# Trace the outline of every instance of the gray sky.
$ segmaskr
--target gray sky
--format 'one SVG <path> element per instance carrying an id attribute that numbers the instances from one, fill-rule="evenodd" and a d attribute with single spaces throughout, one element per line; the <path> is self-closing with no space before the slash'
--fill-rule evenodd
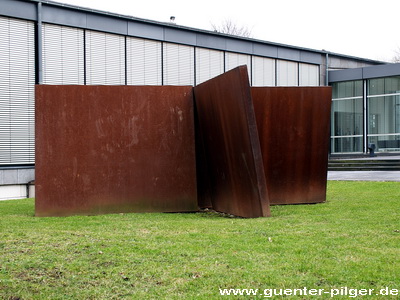
<path id="1" fill-rule="evenodd" d="M 211 24 L 218 24 L 227 19 L 234 21 L 238 25 L 247 27 L 252 30 L 252 37 L 258 39 L 319 50 L 323 49 L 333 52 L 366 58 L 390 61 L 400 46 L 399 24 L 400 0 L 282 0 L 203 0 L 199 1 L 163 0 L 61 0 L 60 2 L 147 19 L 168 23 L 170 16 L 176 16 L 175 22 L 179 25 L 209 30 L 213 29 Z"/>

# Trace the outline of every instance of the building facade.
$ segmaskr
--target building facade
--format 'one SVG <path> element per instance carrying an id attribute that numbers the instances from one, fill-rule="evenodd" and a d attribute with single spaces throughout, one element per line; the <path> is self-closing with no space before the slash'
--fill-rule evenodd
<path id="1" fill-rule="evenodd" d="M 196 85 L 240 65 L 247 65 L 252 86 L 316 86 L 328 84 L 328 70 L 355 68 L 376 65 L 381 62 L 322 51 L 233 36 L 166 23 L 158 22 L 83 8 L 42 0 L 2 0 L 0 9 L 0 199 L 25 198 L 29 189 L 29 184 L 34 178 L 35 149 L 34 84 L 128 85 Z M 334 149 L 347 150 L 339 147 L 343 132 L 334 137 Z M 361 135 L 352 128 L 354 142 Z M 338 114 L 338 118 L 343 118 L 344 114 Z M 361 146 L 353 145 L 357 151 Z"/>
<path id="2" fill-rule="evenodd" d="M 380 153 L 387 153 L 400 152 L 400 64 L 390 64 L 377 66 L 329 72 L 329 80 L 333 89 L 333 102 L 331 116 L 331 153 L 335 154 L 350 153 L 366 153 L 372 144 L 376 151 Z"/>

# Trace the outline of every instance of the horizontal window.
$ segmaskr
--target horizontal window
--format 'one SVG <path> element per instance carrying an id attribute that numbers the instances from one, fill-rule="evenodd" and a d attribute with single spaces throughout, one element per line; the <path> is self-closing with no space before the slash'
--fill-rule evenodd
<path id="1" fill-rule="evenodd" d="M 43 50 L 43 83 L 48 84 L 84 84 L 84 35 L 83 30 L 64 26 L 60 26 L 48 24 L 44 24 L 42 28 Z"/>
<path id="2" fill-rule="evenodd" d="M 87 84 L 94 85 L 125 85 L 125 38 L 122 36 L 100 32 L 90 31 L 86 31 L 86 57 L 87 79 Z"/>
<path id="3" fill-rule="evenodd" d="M 163 53 L 164 75 L 164 85 L 194 85 L 194 47 L 187 46 L 168 43 L 163 43 Z"/>
<path id="4" fill-rule="evenodd" d="M 286 61 L 282 60 L 278 60 L 277 63 L 277 85 L 280 86 L 298 86 L 298 63 L 296 62 Z"/>
<path id="5" fill-rule="evenodd" d="M 162 81 L 161 78 L 162 74 L 161 59 L 161 42 L 135 38 L 127 38 L 127 85 L 161 85 Z"/>
<path id="6" fill-rule="evenodd" d="M 203 82 L 219 75 L 224 72 L 224 54 L 222 51 L 210 50 L 211 49 L 196 48 L 196 84 L 199 84 Z"/>
<path id="7" fill-rule="evenodd" d="M 0 17 L 0 122 L 0 165 L 30 164 L 34 164 L 34 141 L 35 137 L 34 116 L 35 53 L 34 44 L 34 23 L 32 22 L 8 18 Z"/>
<path id="8" fill-rule="evenodd" d="M 274 59 L 253 56 L 252 71 L 252 81 L 253 81 L 252 85 L 255 86 L 275 86 L 276 82 L 275 81 L 275 76 L 276 70 L 275 66 L 276 60 Z"/>

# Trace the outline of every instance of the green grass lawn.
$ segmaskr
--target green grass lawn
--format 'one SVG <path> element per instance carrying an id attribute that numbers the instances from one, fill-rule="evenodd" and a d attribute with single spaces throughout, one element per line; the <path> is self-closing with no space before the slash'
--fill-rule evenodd
<path id="1" fill-rule="evenodd" d="M 123 214 L 45 218 L 34 217 L 34 199 L 0 201 L 0 298 L 7 299 L 265 299 L 262 294 L 264 289 L 290 289 L 301 288 L 330 290 L 345 287 L 356 289 L 400 289 L 400 183 L 386 182 L 328 182 L 327 203 L 312 205 L 273 206 L 271 212 L 273 217 L 252 219 L 232 218 L 209 212 L 181 214 Z M 234 289 L 259 289 L 257 296 L 220 296 L 219 288 Z M 273 299 L 329 299 L 330 294 L 321 296 L 277 296 Z M 377 295 L 372 296 L 359 296 L 364 299 L 399 299 L 400 296 Z M 347 296 L 337 296 L 332 299 L 352 299 Z"/>

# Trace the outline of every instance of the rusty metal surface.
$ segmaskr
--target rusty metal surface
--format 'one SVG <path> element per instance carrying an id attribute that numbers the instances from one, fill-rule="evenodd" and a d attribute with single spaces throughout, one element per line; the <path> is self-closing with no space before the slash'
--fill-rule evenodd
<path id="1" fill-rule="evenodd" d="M 208 176 L 199 177 L 199 186 L 207 190 L 211 197 L 212 205 L 215 210 L 243 217 L 257 217 L 266 216 L 270 214 L 261 154 L 256 125 L 247 72 L 247 68 L 243 66 L 237 68 L 199 85 L 194 88 L 195 100 L 199 123 L 199 134 L 202 141 L 202 147 L 204 151 L 203 162 L 198 163 L 198 168 L 206 168 L 205 172 Z M 200 203 L 207 202 L 201 199 Z"/>
<path id="2" fill-rule="evenodd" d="M 52 86 L 38 85 L 36 89 L 36 216 L 55 216 L 79 214 L 97 214 L 123 212 L 171 212 L 194 211 L 198 209 L 197 203 L 193 108 L 193 87 L 140 86 Z"/>
<path id="3" fill-rule="evenodd" d="M 271 204 L 286 204 L 317 203 L 326 201 L 326 190 L 329 140 L 329 126 L 331 103 L 331 87 L 261 87 L 252 89 L 252 94 L 264 164 L 265 175 Z"/>
<path id="4" fill-rule="evenodd" d="M 210 186 L 211 186 L 208 167 L 206 163 L 205 150 L 203 141 L 199 131 L 200 126 L 199 123 L 198 114 L 195 106 L 194 108 L 195 114 L 194 113 L 195 119 L 195 136 L 196 144 L 195 142 L 196 150 L 196 161 L 197 169 L 196 167 L 197 175 L 197 186 L 198 204 L 199 208 L 204 209 L 212 209 L 211 191 Z"/>

